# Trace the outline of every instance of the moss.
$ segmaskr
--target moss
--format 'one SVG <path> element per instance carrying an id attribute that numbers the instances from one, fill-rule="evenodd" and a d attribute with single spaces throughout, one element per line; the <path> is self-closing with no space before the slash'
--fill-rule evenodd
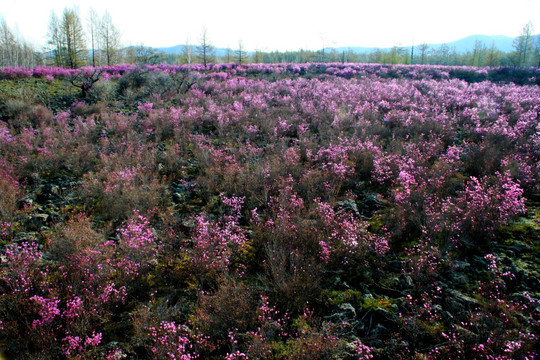
<path id="1" fill-rule="evenodd" d="M 423 332 L 427 333 L 431 336 L 437 336 L 442 334 L 445 330 L 445 329 L 444 325 L 440 322 L 432 320 L 428 320 L 430 321 L 420 321 L 419 324 Z"/>
<path id="2" fill-rule="evenodd" d="M 363 296 L 363 295 L 360 291 L 352 289 L 348 289 L 344 291 L 338 290 L 327 290 L 322 291 L 321 296 L 323 303 L 333 306 L 338 305 L 345 303 L 358 303 Z"/>
<path id="3" fill-rule="evenodd" d="M 533 235 L 540 230 L 539 224 L 533 219 L 521 217 L 513 221 L 509 224 L 505 226 L 501 227 L 497 230 L 497 236 L 504 244 L 511 245 L 516 239 L 521 241 L 530 239 L 532 235 Z"/>
<path id="4" fill-rule="evenodd" d="M 380 309 L 389 311 L 388 310 L 392 309 L 393 301 L 389 298 L 386 296 L 379 296 L 375 297 L 371 296 L 364 296 L 362 300 L 360 302 L 360 306 L 365 310 L 374 309 L 372 310 Z"/>
<path id="5" fill-rule="evenodd" d="M 345 355 L 346 351 L 346 342 L 341 339 L 319 333 L 308 327 L 301 336 L 287 340 L 286 343 L 278 342 L 273 342 L 271 346 L 273 355 L 275 359 L 291 360 L 296 359 L 342 359 Z"/>
<path id="6" fill-rule="evenodd" d="M 522 254 L 523 257 L 531 258 L 537 258 L 540 254 L 540 207 L 530 205 L 525 216 L 519 217 L 511 221 L 508 225 L 498 228 L 496 234 L 497 238 L 501 244 L 508 246 L 512 245 L 517 241 L 524 243 L 531 247 L 532 251 Z"/>
<path id="7" fill-rule="evenodd" d="M 378 214 L 374 216 L 369 220 L 369 230 L 372 232 L 376 232 L 378 231 L 385 225 L 383 219 L 381 215 Z"/>
<path id="8" fill-rule="evenodd" d="M 253 240 L 249 240 L 241 246 L 238 252 L 236 262 L 239 264 L 246 264 L 251 263 L 257 261 L 257 252 Z"/>
<path id="9" fill-rule="evenodd" d="M 166 284 L 170 282 L 174 283 L 177 288 L 182 288 L 188 290 L 197 288 L 197 282 L 192 270 L 192 259 L 187 252 L 181 252 L 175 257 L 169 257 L 164 262 L 160 261 L 156 267 L 153 276 L 156 276 L 152 279 L 148 279 L 159 285 L 158 288 L 167 288 Z"/>

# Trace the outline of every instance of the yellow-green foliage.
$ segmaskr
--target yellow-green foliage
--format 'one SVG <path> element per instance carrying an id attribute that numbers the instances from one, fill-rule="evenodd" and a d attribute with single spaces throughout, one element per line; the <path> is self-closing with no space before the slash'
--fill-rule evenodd
<path id="1" fill-rule="evenodd" d="M 419 325 L 422 329 L 425 332 L 432 336 L 439 335 L 444 332 L 445 328 L 443 324 L 437 321 L 433 320 L 430 320 L 426 321 L 419 321 Z"/>
<path id="2" fill-rule="evenodd" d="M 393 305 L 392 300 L 385 296 L 379 296 L 375 297 L 371 296 L 368 295 L 363 297 L 360 302 L 360 306 L 365 310 L 370 309 L 379 309 L 388 310 Z"/>
<path id="3" fill-rule="evenodd" d="M 361 292 L 357 290 L 352 289 L 348 289 L 344 291 L 332 290 L 324 290 L 321 295 L 324 302 L 328 304 L 333 306 L 345 303 L 358 303 L 363 296 Z"/>
<path id="4" fill-rule="evenodd" d="M 498 236 L 505 245 L 512 245 L 517 240 L 525 243 L 533 248 L 537 255 L 540 251 L 540 242 L 539 238 L 540 228 L 540 207 L 533 207 L 529 206 L 527 210 L 526 216 L 520 217 L 512 221 L 507 225 L 497 229 Z"/>
<path id="5" fill-rule="evenodd" d="M 382 216 L 378 215 L 376 215 L 372 217 L 369 222 L 370 228 L 370 230 L 374 232 L 379 230 L 384 226 L 384 222 Z"/>
<path id="6" fill-rule="evenodd" d="M 0 81 L 0 92 L 4 100 L 19 100 L 23 101 L 27 104 L 41 104 L 48 107 L 56 105 L 52 103 L 56 98 L 72 97 L 80 91 L 67 81 L 56 79 L 53 81 L 49 81 L 43 78 L 24 78 L 26 79 L 8 80 L 4 80 Z"/>
<path id="7" fill-rule="evenodd" d="M 254 242 L 253 240 L 249 240 L 243 244 L 239 250 L 238 259 L 237 258 L 238 263 L 248 263 L 256 260 L 255 258 L 257 254 L 256 252 L 256 248 L 254 246 Z"/>

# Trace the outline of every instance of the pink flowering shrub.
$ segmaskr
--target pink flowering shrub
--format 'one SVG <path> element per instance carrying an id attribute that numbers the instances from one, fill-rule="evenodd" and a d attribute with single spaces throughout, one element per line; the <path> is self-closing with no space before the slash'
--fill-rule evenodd
<path id="1" fill-rule="evenodd" d="M 326 251 L 320 245 L 312 229 L 310 222 L 303 216 L 307 211 L 303 200 L 293 190 L 293 178 L 285 180 L 279 198 L 270 199 L 270 207 L 264 216 L 255 215 L 253 220 L 256 226 L 256 230 L 261 234 L 260 245 L 264 251 L 265 265 L 273 286 L 282 299 L 289 301 L 291 306 L 300 306 L 318 293 L 321 272 L 323 264 L 320 260 L 320 253 Z"/>
<path id="2" fill-rule="evenodd" d="M 539 303 L 526 292 L 521 294 L 523 301 L 516 301 L 516 297 L 509 296 L 506 291 L 515 279 L 515 275 L 509 271 L 502 271 L 499 259 L 492 254 L 487 254 L 484 258 L 487 264 L 487 277 L 485 281 L 479 281 L 472 297 L 463 296 L 460 300 L 466 302 L 469 309 L 467 313 L 456 312 L 454 307 L 452 315 L 446 311 L 447 307 L 464 306 L 448 302 L 448 296 L 454 294 L 455 290 L 443 288 L 445 285 L 437 281 L 424 286 L 423 292 L 407 296 L 403 313 L 399 314 L 404 333 L 412 331 L 410 338 L 414 338 L 423 333 L 435 338 L 438 344 L 427 353 L 428 359 L 451 358 L 466 358 L 471 355 L 477 358 L 486 359 L 498 358 L 502 359 L 521 358 L 525 359 L 535 354 L 534 348 L 538 337 L 531 329 L 536 328 L 538 319 L 537 308 Z M 527 319 L 523 324 L 528 330 L 516 330 L 513 324 L 519 322 L 518 318 Z"/>
<path id="3" fill-rule="evenodd" d="M 85 339 L 83 339 L 78 336 L 74 336 L 68 335 L 64 340 L 65 344 L 62 349 L 62 353 L 69 358 L 77 359 L 78 358 L 84 358 L 94 353 L 93 349 L 100 345 L 102 337 L 101 333 L 94 333 Z"/>
<path id="4" fill-rule="evenodd" d="M 221 193 L 221 200 L 226 207 L 228 207 L 227 212 L 215 221 L 209 220 L 205 215 L 199 215 L 196 219 L 196 225 L 191 238 L 193 245 L 191 250 L 192 254 L 193 270 L 201 282 L 207 279 L 213 279 L 219 275 L 226 274 L 233 270 L 231 260 L 238 257 L 248 240 L 245 230 L 240 227 L 239 222 L 244 199 L 234 196 L 229 198 Z"/>
<path id="5" fill-rule="evenodd" d="M 314 231 L 321 232 L 322 239 L 318 241 L 321 248 L 321 260 L 328 263 L 331 257 L 342 258 L 344 262 L 358 257 L 363 258 L 369 250 L 381 255 L 385 253 L 389 250 L 388 241 L 384 236 L 379 236 L 371 233 L 368 229 L 369 225 L 368 222 L 360 220 L 352 214 L 344 212 L 338 213 L 328 204 L 315 199 L 316 213 L 320 218 Z"/>
<path id="6" fill-rule="evenodd" d="M 186 331 L 182 325 L 178 325 L 174 322 L 168 322 L 164 321 L 159 324 L 159 327 L 151 327 L 148 329 L 149 335 L 153 342 L 151 349 L 153 356 L 153 358 L 157 360 L 166 358 L 170 359 L 187 360 L 198 358 L 198 355 L 192 352 L 192 345 L 188 337 Z"/>
<path id="7" fill-rule="evenodd" d="M 313 315 L 313 311 L 307 308 L 288 326 L 291 319 L 288 313 L 282 313 L 270 304 L 267 297 L 262 296 L 260 305 L 257 311 L 258 317 L 258 325 L 257 330 L 248 333 L 248 348 L 246 353 L 250 358 L 267 359 L 279 358 L 296 359 L 323 359 L 333 356 L 358 359 L 372 359 L 371 347 L 364 345 L 359 339 L 349 343 L 335 335 L 335 330 L 331 325 L 323 323 Z"/>
<path id="8" fill-rule="evenodd" d="M 0 69 L 5 100 L 0 110 L 0 352 L 13 359 L 120 359 L 124 358 L 183 359 L 415 359 L 424 358 L 533 359 L 538 336 L 537 257 L 540 140 L 538 70 L 412 65 L 302 63 L 298 64 L 121 65 L 73 70 L 47 67 Z"/>
<path id="9" fill-rule="evenodd" d="M 489 238 L 495 229 L 508 223 L 509 219 L 517 215 L 525 212 L 525 200 L 523 196 L 523 191 L 519 184 L 513 180 L 508 172 L 503 174 L 496 173 L 495 177 L 479 179 L 473 177 L 464 184 L 465 188 L 452 197 L 448 197 L 437 203 L 435 209 L 429 209 L 428 223 L 431 229 L 437 231 L 448 232 L 453 237 L 465 240 L 470 243 L 474 238 L 477 242 L 485 238 Z"/>
<path id="10" fill-rule="evenodd" d="M 353 214 L 345 212 L 337 212 L 328 204 L 316 198 L 312 204 L 308 204 L 294 191 L 295 181 L 290 177 L 283 182 L 279 197 L 271 198 L 269 208 L 261 215 L 255 212 L 252 221 L 262 236 L 262 244 L 258 245 L 264 249 L 265 265 L 276 291 L 285 299 L 295 298 L 294 303 L 288 306 L 297 307 L 310 299 L 320 291 L 320 281 L 323 273 L 337 267 L 338 268 L 345 264 L 358 263 L 365 259 L 370 252 L 381 255 L 389 250 L 388 239 L 383 235 L 374 234 L 368 230 L 368 223 L 359 219 Z"/>
<path id="11" fill-rule="evenodd" d="M 144 278 L 147 273 L 157 264 L 158 243 L 152 228 L 146 217 L 141 215 L 135 210 L 131 218 L 127 220 L 117 232 L 118 242 L 108 241 L 103 244 L 103 250 L 112 253 L 107 262 L 115 271 L 117 278 L 123 283 L 135 285 L 139 279 Z"/>
<path id="12" fill-rule="evenodd" d="M 3 331 L 21 347 L 18 351 L 35 351 L 53 354 L 61 352 L 66 355 L 73 354 L 92 353 L 101 340 L 100 328 L 108 321 L 117 307 L 124 303 L 127 295 L 125 287 L 116 285 L 113 281 L 113 270 L 106 265 L 106 253 L 100 251 L 99 237 L 86 227 L 87 217 L 78 216 L 59 233 L 59 238 L 70 238 L 79 243 L 51 243 L 50 248 L 53 252 L 44 252 L 33 242 L 7 248 L 2 270 L 2 283 L 5 288 L 0 303 L 3 311 L 9 311 L 10 315 L 6 319 Z M 55 263 L 48 260 L 50 255 L 65 256 Z M 76 237 L 85 233 L 95 237 L 88 240 Z M 30 322 L 21 322 L 27 316 Z M 76 250 L 65 248 L 72 245 Z"/>
<path id="13" fill-rule="evenodd" d="M 225 360 L 248 360 L 249 358 L 247 355 L 237 350 L 236 352 L 228 354 L 225 356 Z"/>

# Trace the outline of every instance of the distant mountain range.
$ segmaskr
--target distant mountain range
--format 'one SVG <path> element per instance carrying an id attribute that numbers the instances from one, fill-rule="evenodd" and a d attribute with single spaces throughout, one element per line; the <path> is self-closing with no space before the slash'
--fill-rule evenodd
<path id="1" fill-rule="evenodd" d="M 513 51 L 513 44 L 514 38 L 506 36 L 472 35 L 452 42 L 437 44 L 426 44 L 431 48 L 436 48 L 446 44 L 450 49 L 454 49 L 461 54 L 472 51 L 477 40 L 483 43 L 483 45 L 489 48 L 493 45 L 499 50 L 506 53 Z M 327 51 L 335 50 L 339 52 L 346 51 L 352 51 L 356 53 L 369 53 L 375 50 L 387 50 L 391 47 L 367 47 L 351 46 L 349 47 L 328 48 Z M 175 45 L 177 46 L 157 48 L 158 50 L 167 54 L 178 54 L 183 51 L 184 45 Z M 214 53 L 218 56 L 225 56 L 227 52 L 228 48 L 216 48 Z M 252 53 L 251 51 L 247 51 L 248 55 Z M 404 45 L 404 47 L 410 47 L 410 45 Z M 540 35 L 535 35 L 537 39 Z M 415 44 L 416 47 L 421 44 Z"/>
<path id="2" fill-rule="evenodd" d="M 181 45 L 177 45 L 170 47 L 165 47 L 157 48 L 157 50 L 166 54 L 178 54 L 182 53 L 185 45 L 179 44 Z M 215 48 L 215 55 L 218 56 L 226 56 L 226 54 L 228 50 L 233 52 L 234 54 L 234 50 L 226 49 L 228 48 Z M 192 45 L 192 46 L 195 51 L 196 46 L 197 45 Z M 247 51 L 246 51 L 246 53 L 252 53 Z"/>
<path id="3" fill-rule="evenodd" d="M 430 48 L 437 48 L 442 45 L 446 45 L 451 49 L 455 49 L 457 53 L 463 54 L 474 49 L 474 45 L 477 40 L 483 43 L 483 45 L 489 48 L 493 45 L 499 50 L 506 53 L 514 50 L 512 46 L 514 38 L 506 36 L 472 35 L 452 42 L 436 44 L 431 43 L 427 44 Z M 344 51 L 351 50 L 357 53 L 368 53 L 377 49 L 386 50 L 390 48 L 364 47 L 340 47 L 335 49 L 338 51 Z M 405 45 L 405 47 L 409 47 L 412 45 Z M 415 44 L 416 47 L 422 44 Z"/>

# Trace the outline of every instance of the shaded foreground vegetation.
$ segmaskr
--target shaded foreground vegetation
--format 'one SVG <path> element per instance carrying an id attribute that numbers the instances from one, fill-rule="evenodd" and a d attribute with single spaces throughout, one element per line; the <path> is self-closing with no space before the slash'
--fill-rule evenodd
<path id="1" fill-rule="evenodd" d="M 225 65 L 212 66 L 122 66 L 73 70 L 54 68 L 2 69 L 0 85 L 0 345 L 9 359 L 388 359 L 534 359 L 537 349 L 540 315 L 539 292 L 540 94 L 538 69 L 363 65 L 357 64 Z"/>

